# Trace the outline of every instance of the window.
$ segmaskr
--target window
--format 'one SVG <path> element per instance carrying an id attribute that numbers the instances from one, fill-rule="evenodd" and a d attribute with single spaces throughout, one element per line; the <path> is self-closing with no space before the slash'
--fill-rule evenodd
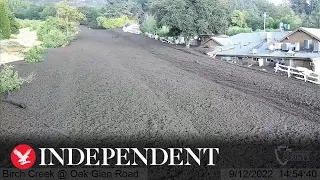
<path id="1" fill-rule="evenodd" d="M 258 62 L 259 58 L 252 58 L 252 60 Z"/>

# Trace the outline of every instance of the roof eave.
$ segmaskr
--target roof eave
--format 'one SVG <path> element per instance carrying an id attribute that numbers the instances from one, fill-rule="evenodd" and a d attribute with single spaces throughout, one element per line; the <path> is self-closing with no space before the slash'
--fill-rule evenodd
<path id="1" fill-rule="evenodd" d="M 302 59 L 308 59 L 312 60 L 310 59 L 320 58 L 320 54 L 319 57 L 307 57 L 291 56 L 284 56 L 278 55 L 280 56 L 273 55 L 257 54 L 236 54 L 238 55 L 232 54 L 219 54 L 218 52 L 217 56 L 230 56 L 245 57 L 266 57 L 281 58 L 287 58 Z"/>
<path id="2" fill-rule="evenodd" d="M 320 37 L 318 37 L 315 35 L 309 32 L 302 27 L 301 27 L 297 29 L 296 30 L 291 32 L 281 39 L 278 41 L 280 42 L 284 40 L 293 34 L 300 30 L 316 39 L 320 41 Z"/>

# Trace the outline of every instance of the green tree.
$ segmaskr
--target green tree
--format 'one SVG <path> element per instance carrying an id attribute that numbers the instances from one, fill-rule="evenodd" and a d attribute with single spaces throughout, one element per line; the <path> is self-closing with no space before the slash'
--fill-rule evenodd
<path id="1" fill-rule="evenodd" d="M 9 13 L 9 17 L 10 25 L 11 33 L 14 34 L 19 34 L 19 31 L 20 25 L 16 19 L 13 13 Z"/>
<path id="2" fill-rule="evenodd" d="M 56 16 L 57 12 L 56 6 L 52 4 L 49 4 L 45 6 L 45 7 L 40 14 L 39 13 L 41 19 L 44 20 L 45 20 L 49 17 L 51 16 L 52 17 Z"/>
<path id="3" fill-rule="evenodd" d="M 80 23 L 83 25 L 85 25 L 91 28 L 100 28 L 103 26 L 99 26 L 98 21 L 97 23 L 97 19 L 99 16 L 100 15 L 98 9 L 97 9 L 93 7 L 81 7 L 80 6 L 79 11 L 85 15 L 85 17 Z"/>
<path id="4" fill-rule="evenodd" d="M 194 25 L 197 27 L 197 34 L 223 34 L 227 28 L 228 26 L 228 17 L 226 12 L 227 12 L 226 8 L 224 8 L 218 0 L 200 0 L 199 2 L 195 4 L 195 7 L 197 16 L 197 20 Z"/>
<path id="5" fill-rule="evenodd" d="M 302 23 L 302 22 L 301 18 L 297 15 L 295 14 L 293 10 L 290 10 L 285 16 L 280 19 L 281 21 L 282 22 L 286 24 L 290 24 L 291 28 L 291 29 L 295 29 L 300 27 Z"/>
<path id="6" fill-rule="evenodd" d="M 85 17 L 77 8 L 70 6 L 66 0 L 57 4 L 57 16 L 62 22 L 66 28 L 66 33 L 68 37 L 73 34 L 68 31 L 72 30 L 78 31 L 78 25 L 81 23 L 79 22 L 85 18 Z"/>
<path id="7" fill-rule="evenodd" d="M 150 7 L 151 11 L 155 14 L 156 18 L 161 25 L 165 25 L 171 28 L 176 29 L 181 32 L 181 35 L 185 37 L 186 41 L 186 47 L 189 47 L 189 39 L 194 36 L 200 34 L 207 34 L 211 33 L 218 34 L 224 31 L 226 27 L 227 23 L 226 13 L 217 0 L 200 0 L 196 1 L 190 0 L 174 0 L 176 1 L 168 0 L 152 0 L 150 3 Z"/>
<path id="8" fill-rule="evenodd" d="M 310 21 L 310 26 L 316 28 L 320 28 L 320 2 L 318 1 L 314 10 L 313 12 L 312 10 L 312 12 L 309 19 Z"/>
<path id="9" fill-rule="evenodd" d="M 66 45 L 76 36 L 76 30 L 70 30 L 69 32 L 69 36 L 67 36 L 66 29 L 67 29 L 66 25 L 61 19 L 54 17 L 50 17 L 42 24 L 41 24 L 37 32 L 37 35 L 40 41 L 42 41 L 44 46 L 48 48 L 54 48 Z"/>
<path id="10" fill-rule="evenodd" d="M 264 27 L 264 21 L 263 17 L 259 14 L 255 13 L 254 10 L 248 10 L 248 15 L 247 24 L 249 28 L 252 28 L 252 30 L 263 29 Z"/>
<path id="11" fill-rule="evenodd" d="M 7 0 L 9 5 L 10 10 L 14 13 L 17 18 L 22 19 L 28 19 L 39 20 L 40 18 L 40 14 L 43 10 L 45 7 L 46 6 L 34 4 L 28 1 L 20 0 Z"/>
<path id="12" fill-rule="evenodd" d="M 317 0 L 290 0 L 291 4 L 291 7 L 294 12 L 302 14 L 310 14 L 313 9 L 313 7 Z"/>
<path id="13" fill-rule="evenodd" d="M 2 0 L 0 0 L 0 38 L 2 39 L 6 39 L 10 38 L 11 34 L 11 28 L 9 16 L 9 9 L 7 4 L 6 1 Z"/>
<path id="14" fill-rule="evenodd" d="M 119 0 L 117 1 L 109 1 L 109 3 L 104 7 L 100 10 L 102 15 L 108 18 L 117 18 L 123 15 L 125 15 L 131 18 L 132 17 L 136 17 L 138 14 L 139 8 L 138 3 L 131 0 Z"/>
<path id="15" fill-rule="evenodd" d="M 233 26 L 237 26 L 243 28 L 247 27 L 247 23 L 246 23 L 248 15 L 246 11 L 235 10 L 231 15 L 231 23 Z"/>
<path id="16" fill-rule="evenodd" d="M 147 14 L 144 19 L 143 23 L 142 23 L 140 28 L 142 32 L 155 33 L 157 29 L 157 23 L 153 15 L 151 15 Z"/>
<path id="17" fill-rule="evenodd" d="M 314 17 L 313 15 L 315 14 L 311 14 L 310 16 L 305 14 L 301 14 L 302 26 L 303 27 L 316 27 L 314 24 Z"/>

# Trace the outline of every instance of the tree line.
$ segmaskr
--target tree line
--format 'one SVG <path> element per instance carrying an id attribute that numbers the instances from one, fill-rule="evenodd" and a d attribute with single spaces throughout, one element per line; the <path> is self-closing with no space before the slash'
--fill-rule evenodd
<path id="1" fill-rule="evenodd" d="M 266 0 L 171 0 L 105 0 L 106 3 L 99 6 L 92 7 L 88 6 L 76 7 L 85 17 L 79 22 L 92 28 L 108 28 L 121 27 L 125 22 L 134 21 L 142 25 L 142 30 L 151 33 L 158 33 L 162 30 L 164 25 L 170 29 L 169 34 L 179 34 L 188 37 L 198 34 L 223 34 L 232 35 L 243 32 L 251 32 L 264 30 L 264 12 L 266 16 L 265 26 L 267 31 L 274 31 L 279 28 L 280 23 L 289 24 L 291 30 L 302 26 L 316 28 L 320 28 L 320 2 L 317 0 L 291 0 L 289 4 L 279 5 L 272 4 Z M 9 9 L 16 18 L 22 19 L 45 20 L 49 17 L 55 17 L 57 14 L 57 4 L 34 4 L 25 0 L 8 0 Z"/>

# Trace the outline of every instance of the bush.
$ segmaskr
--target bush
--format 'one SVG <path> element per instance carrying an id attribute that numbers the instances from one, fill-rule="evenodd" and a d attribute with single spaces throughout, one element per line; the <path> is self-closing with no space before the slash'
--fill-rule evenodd
<path id="1" fill-rule="evenodd" d="M 49 32 L 43 35 L 42 36 L 43 45 L 47 48 L 56 48 L 61 46 L 66 45 L 69 43 L 68 38 L 64 33 L 56 28 L 52 28 L 52 29 L 48 31 Z"/>
<path id="2" fill-rule="evenodd" d="M 155 16 L 149 15 L 147 14 L 145 17 L 145 18 L 141 25 L 141 32 L 146 33 L 150 33 L 154 34 L 156 32 L 157 28 L 157 22 L 155 18 L 153 17 Z"/>
<path id="3" fill-rule="evenodd" d="M 131 19 L 127 16 L 122 16 L 118 18 L 112 18 L 98 17 L 98 20 L 99 24 L 102 24 L 102 28 L 103 27 L 107 29 L 118 28 L 122 27 L 129 22 L 136 23 L 137 21 L 133 19 Z"/>
<path id="4" fill-rule="evenodd" d="M 13 67 L 11 66 L 3 65 L 5 66 L 0 66 L 0 93 L 2 93 L 12 91 L 17 89 L 21 89 L 20 88 L 23 83 L 23 80 L 19 77 L 18 72 L 13 70 Z"/>
<path id="5" fill-rule="evenodd" d="M 26 19 L 24 20 L 18 19 L 19 27 L 22 28 L 30 28 L 30 30 L 36 30 L 40 27 L 43 22 L 39 20 L 30 20 Z"/>
<path id="6" fill-rule="evenodd" d="M 157 30 L 157 34 L 161 37 L 165 37 L 169 36 L 170 28 L 166 26 L 161 26 L 163 27 Z"/>
<path id="7" fill-rule="evenodd" d="M 43 45 L 47 48 L 54 48 L 69 44 L 70 42 L 76 38 L 78 31 L 78 26 L 75 24 L 71 24 L 68 29 L 66 25 L 61 19 L 57 18 L 52 18 L 54 17 L 50 18 L 42 24 L 40 26 L 38 29 L 37 34 L 39 40 L 43 42 Z"/>
<path id="8" fill-rule="evenodd" d="M 249 33 L 253 32 L 251 28 L 246 28 L 234 27 L 230 27 L 227 32 L 227 35 L 230 36 L 231 36 L 242 33 Z"/>
<path id="9" fill-rule="evenodd" d="M 25 58 L 25 62 L 30 63 L 41 62 L 43 60 L 42 56 L 43 58 L 44 49 L 40 46 L 34 46 L 36 47 L 32 47 L 27 53 Z"/>
<path id="10" fill-rule="evenodd" d="M 267 28 L 266 31 L 267 32 L 279 32 L 282 30 L 276 29 L 271 29 Z M 258 29 L 254 32 L 264 32 L 264 30 Z"/>

